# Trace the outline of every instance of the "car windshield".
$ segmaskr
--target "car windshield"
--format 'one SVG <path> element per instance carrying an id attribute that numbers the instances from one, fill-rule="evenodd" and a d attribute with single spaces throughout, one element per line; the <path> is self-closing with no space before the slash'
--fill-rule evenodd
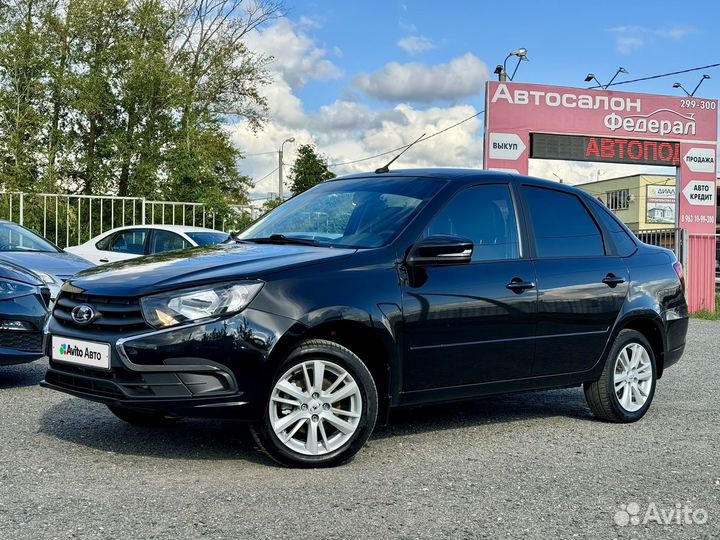
<path id="1" fill-rule="evenodd" d="M 199 246 L 218 244 L 225 242 L 229 239 L 229 234 L 220 232 L 186 232 L 184 233 Z"/>
<path id="2" fill-rule="evenodd" d="M 239 240 L 256 241 L 268 240 L 290 243 L 294 241 L 333 247 L 370 248 L 386 245 L 399 233 L 442 186 L 442 181 L 424 178 L 405 178 L 379 177 L 332 181 L 320 185 L 289 200 L 242 233 L 235 237 Z"/>
<path id="3" fill-rule="evenodd" d="M 15 252 L 19 251 L 26 252 L 49 252 L 56 253 L 60 250 L 46 240 L 25 228 L 14 223 L 0 223 L 0 252 Z"/>

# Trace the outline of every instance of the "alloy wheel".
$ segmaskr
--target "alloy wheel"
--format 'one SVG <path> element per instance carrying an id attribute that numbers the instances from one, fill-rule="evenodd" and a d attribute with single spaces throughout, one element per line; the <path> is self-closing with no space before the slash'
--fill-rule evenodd
<path id="1" fill-rule="evenodd" d="M 297 364 L 285 372 L 276 383 L 272 392 L 269 405 L 270 424 L 278 440 L 295 452 L 305 455 L 319 456 L 335 451 L 351 440 L 360 424 L 363 402 L 360 388 L 349 372 L 340 366 L 327 360 L 313 359 Z"/>
<path id="2" fill-rule="evenodd" d="M 640 343 L 630 343 L 622 348 L 616 359 L 613 379 L 615 394 L 621 407 L 629 412 L 635 412 L 644 406 L 652 390 L 653 381 L 652 364 L 647 350 Z"/>

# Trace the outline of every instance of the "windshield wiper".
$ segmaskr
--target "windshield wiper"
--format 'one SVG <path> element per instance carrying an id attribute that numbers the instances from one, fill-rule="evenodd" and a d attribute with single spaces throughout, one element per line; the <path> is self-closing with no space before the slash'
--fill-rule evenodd
<path id="1" fill-rule="evenodd" d="M 266 243 L 271 244 L 289 244 L 313 246 L 323 245 L 316 240 L 296 237 L 289 237 L 282 234 L 273 234 L 268 237 L 250 238 L 234 238 L 235 241 L 240 242 Z"/>

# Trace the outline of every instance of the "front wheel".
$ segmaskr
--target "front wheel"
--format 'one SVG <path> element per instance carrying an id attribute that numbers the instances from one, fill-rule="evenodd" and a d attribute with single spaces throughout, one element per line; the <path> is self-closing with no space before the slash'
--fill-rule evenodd
<path id="1" fill-rule="evenodd" d="M 366 442 L 373 430 L 378 413 L 378 399 L 376 387 L 369 371 L 362 361 L 348 349 L 330 341 L 311 340 L 303 343 L 292 352 L 279 369 L 268 398 L 265 418 L 251 426 L 251 431 L 258 445 L 273 459 L 283 465 L 301 467 L 325 467 L 339 464 L 352 458 Z"/>
<path id="2" fill-rule="evenodd" d="M 597 417 L 608 421 L 625 423 L 637 421 L 646 413 L 653 399 L 656 385 L 656 362 L 652 348 L 646 338 L 637 331 L 626 329 L 619 333 L 608 356 L 600 380 L 585 385 L 584 389 L 587 402 L 593 414 Z"/>

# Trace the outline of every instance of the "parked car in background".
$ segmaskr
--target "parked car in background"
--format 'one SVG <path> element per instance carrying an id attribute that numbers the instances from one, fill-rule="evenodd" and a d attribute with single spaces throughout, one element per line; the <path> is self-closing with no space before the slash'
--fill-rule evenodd
<path id="1" fill-rule="evenodd" d="M 43 354 L 43 329 L 49 312 L 50 298 L 50 291 L 41 278 L 35 274 L 7 261 L 0 261 L 0 365 L 8 365 L 28 362 L 41 358 Z"/>
<path id="2" fill-rule="evenodd" d="M 51 363 L 42 385 L 105 404 L 117 417 L 134 424 L 162 425 L 185 417 L 224 416 L 250 421 L 257 443 L 279 463 L 307 467 L 328 466 L 346 461 L 364 445 L 378 419 L 385 420 L 392 408 L 474 398 L 485 395 L 583 385 L 590 411 L 605 421 L 628 423 L 640 420 L 651 405 L 658 378 L 683 355 L 689 320 L 682 267 L 670 250 L 641 243 L 623 223 L 593 197 L 570 186 L 499 172 L 433 169 L 352 176 L 329 180 L 289 200 L 237 236 L 234 243 L 164 254 L 83 272 L 64 284 L 48 324 L 47 350 Z"/>
<path id="3" fill-rule="evenodd" d="M 116 228 L 101 234 L 82 244 L 65 249 L 70 252 L 78 255 L 96 264 L 101 264 L 130 259 L 142 256 L 173 251 L 191 247 L 223 243 L 229 239 L 229 234 L 221 231 L 206 228 L 174 225 L 143 225 Z"/>
<path id="4" fill-rule="evenodd" d="M 52 299 L 56 297 L 62 283 L 77 272 L 95 266 L 91 262 L 81 257 L 63 250 L 51 242 L 32 231 L 14 222 L 0 220 L 0 261 L 8 261 L 28 270 L 40 277 L 50 290 Z"/>

